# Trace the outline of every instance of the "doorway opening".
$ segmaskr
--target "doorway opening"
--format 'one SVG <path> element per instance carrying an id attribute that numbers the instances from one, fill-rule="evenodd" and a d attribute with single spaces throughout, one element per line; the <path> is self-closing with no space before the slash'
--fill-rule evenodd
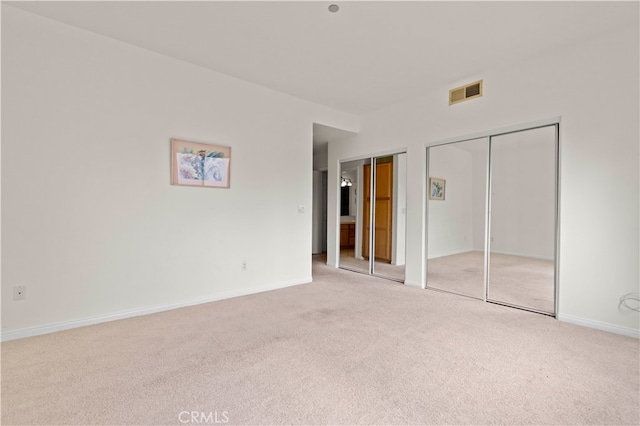
<path id="1" fill-rule="evenodd" d="M 328 155 L 329 143 L 337 141 L 357 134 L 349 131 L 317 123 L 313 123 L 313 158 L 312 162 L 313 166 L 312 211 L 312 255 L 317 256 L 324 256 L 323 261 L 326 262 L 327 242 L 327 222 L 328 214 L 327 209 L 328 183 Z"/>

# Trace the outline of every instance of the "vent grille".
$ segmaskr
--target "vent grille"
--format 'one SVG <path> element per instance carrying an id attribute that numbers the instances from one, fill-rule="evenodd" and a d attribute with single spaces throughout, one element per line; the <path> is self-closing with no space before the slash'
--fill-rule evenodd
<path id="1" fill-rule="evenodd" d="M 451 105 L 468 100 L 479 97 L 483 95 L 482 85 L 483 81 L 481 80 L 476 82 L 469 84 L 453 89 L 449 90 L 449 105 Z"/>

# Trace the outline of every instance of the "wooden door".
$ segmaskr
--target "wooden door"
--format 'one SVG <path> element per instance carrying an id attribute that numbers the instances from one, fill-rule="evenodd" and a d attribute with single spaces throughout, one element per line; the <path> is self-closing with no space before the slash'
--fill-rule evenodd
<path id="1" fill-rule="evenodd" d="M 374 207 L 375 211 L 375 239 L 374 258 L 379 261 L 391 263 L 392 234 L 393 184 L 393 166 L 392 157 L 377 159 L 376 164 L 376 172 L 375 203 Z M 369 239 L 370 217 L 369 213 L 370 209 L 370 165 L 365 165 L 364 170 L 363 189 L 364 193 L 363 214 L 363 256 L 367 259 L 369 256 L 370 244 Z"/>
<path id="2" fill-rule="evenodd" d="M 370 188 L 371 184 L 370 180 L 371 176 L 371 165 L 365 164 L 363 170 L 363 186 L 362 190 L 364 195 L 363 210 L 362 214 L 363 220 L 363 225 L 362 254 L 365 259 L 369 259 L 370 219 Z"/>

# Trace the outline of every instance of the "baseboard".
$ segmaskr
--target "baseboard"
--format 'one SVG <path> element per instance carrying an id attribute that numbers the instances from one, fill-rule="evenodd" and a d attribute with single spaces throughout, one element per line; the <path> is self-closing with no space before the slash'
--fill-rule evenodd
<path id="1" fill-rule="evenodd" d="M 110 314 L 76 320 L 65 321 L 46 325 L 4 332 L 1 333 L 0 341 L 2 342 L 46 334 L 112 321 L 152 314 L 175 309 L 207 303 L 280 289 L 293 286 L 312 283 L 312 276 L 304 280 L 298 280 L 240 290 L 235 290 L 221 293 L 201 298 L 190 299 L 171 304 L 142 308 Z"/>
<path id="2" fill-rule="evenodd" d="M 636 338 L 640 338 L 640 330 L 616 325 L 612 324 L 564 314 L 557 314 L 557 320 L 561 321 L 590 328 L 626 336 Z"/>
<path id="3" fill-rule="evenodd" d="M 491 253 L 496 254 L 506 255 L 533 259 L 553 261 L 555 259 L 552 257 L 537 256 L 533 255 L 513 252 L 498 251 L 492 250 Z M 439 254 L 436 256 L 428 258 L 428 260 L 432 260 L 444 257 L 473 252 L 484 253 L 484 250 L 474 249 L 469 250 L 452 252 L 447 252 L 443 254 Z"/>
<path id="4" fill-rule="evenodd" d="M 456 251 L 455 251 L 440 253 L 436 256 L 428 257 L 427 260 L 433 260 L 444 257 L 468 253 L 476 251 L 482 252 L 482 250 L 466 249 L 468 250 Z"/>
<path id="5" fill-rule="evenodd" d="M 527 258 L 540 260 L 553 261 L 554 259 L 553 257 L 549 257 L 533 255 L 529 254 L 513 252 L 499 251 L 492 250 L 491 253 L 511 256 Z"/>

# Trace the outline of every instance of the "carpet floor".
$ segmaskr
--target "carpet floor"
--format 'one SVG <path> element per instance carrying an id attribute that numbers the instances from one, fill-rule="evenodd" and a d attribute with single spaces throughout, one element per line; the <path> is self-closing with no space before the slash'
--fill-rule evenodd
<path id="1" fill-rule="evenodd" d="M 554 313 L 554 261 L 529 258 L 525 257 L 493 253 L 490 257 L 490 273 L 488 299 L 548 313 Z M 484 252 L 474 251 L 427 260 L 427 286 L 468 296 L 483 299 L 484 293 Z"/>
<path id="2" fill-rule="evenodd" d="M 2 343 L 2 424 L 110 424 L 176 425 L 189 423 L 236 424 L 588 424 L 637 425 L 640 421 L 639 340 L 563 323 L 552 318 L 445 293 L 407 287 L 397 283 L 328 267 L 315 257 L 313 264 L 314 283 L 155 314 Z"/>

